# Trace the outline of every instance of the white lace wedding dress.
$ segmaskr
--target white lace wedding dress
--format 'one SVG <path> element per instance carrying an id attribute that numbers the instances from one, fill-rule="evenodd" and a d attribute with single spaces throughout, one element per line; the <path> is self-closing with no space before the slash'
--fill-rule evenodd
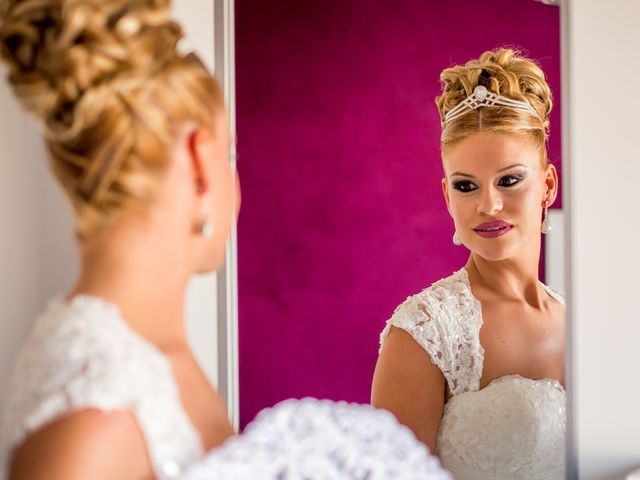
<path id="1" fill-rule="evenodd" d="M 123 319 L 118 308 L 112 304 L 92 296 L 77 296 L 69 303 L 60 298 L 54 299 L 38 319 L 17 360 L 10 382 L 0 429 L 0 480 L 5 478 L 12 450 L 34 431 L 72 411 L 90 408 L 106 411 L 123 410 L 133 413 L 143 433 L 156 477 L 160 480 L 181 478 L 187 466 L 203 456 L 204 452 L 200 437 L 183 408 L 169 361 L 161 352 L 131 329 Z"/>
<path id="2" fill-rule="evenodd" d="M 183 408 L 169 361 L 160 351 L 133 331 L 124 320 L 116 306 L 95 297 L 77 296 L 70 303 L 59 299 L 52 301 L 37 321 L 17 360 L 10 383 L 0 427 L 0 480 L 6 479 L 12 452 L 29 434 L 70 412 L 88 408 L 106 411 L 129 411 L 133 413 L 144 435 L 156 478 L 160 480 L 245 479 L 311 479 L 393 479 L 452 480 L 433 455 L 388 413 L 364 406 L 312 400 L 290 401 L 260 414 L 242 435 L 234 438 L 200 462 L 204 454 L 201 439 Z"/>
<path id="3" fill-rule="evenodd" d="M 451 276 L 436 282 L 432 286 L 409 298 L 397 308 L 380 336 L 382 345 L 391 325 L 406 330 L 426 350 L 432 361 L 443 373 L 452 396 L 445 405 L 437 438 L 437 452 L 443 464 L 453 475 L 456 480 L 559 480 L 565 478 L 565 445 L 566 401 L 563 386 L 553 379 L 534 380 L 515 375 L 498 378 L 480 390 L 479 385 L 483 370 L 484 351 L 479 338 L 482 317 L 481 304 L 472 294 L 467 271 L 463 268 Z M 551 296 L 564 304 L 563 298 L 545 286 Z"/>

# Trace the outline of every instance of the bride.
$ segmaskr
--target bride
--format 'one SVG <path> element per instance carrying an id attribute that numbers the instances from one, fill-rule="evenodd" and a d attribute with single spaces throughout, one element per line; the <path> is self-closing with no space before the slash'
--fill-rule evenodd
<path id="1" fill-rule="evenodd" d="M 10 85 L 23 107 L 41 121 L 52 170 L 73 208 L 81 262 L 79 276 L 71 291 L 52 300 L 37 320 L 15 366 L 4 411 L 0 450 L 0 467 L 10 471 L 11 478 L 100 478 L 98 472 L 108 478 L 169 478 L 233 434 L 222 399 L 210 385 L 187 344 L 183 315 L 185 290 L 191 275 L 216 269 L 224 258 L 225 244 L 239 199 L 235 175 L 227 160 L 229 144 L 223 98 L 219 85 L 193 55 L 182 56 L 176 48 L 182 30 L 168 18 L 170 2 L 106 0 L 100 2 L 9 0 L 0 5 L 0 46 Z"/>
<path id="2" fill-rule="evenodd" d="M 486 52 L 463 66 L 449 67 L 442 72 L 443 92 L 437 99 L 442 124 L 441 149 L 444 174 L 441 188 L 456 229 L 452 243 L 465 246 L 471 253 L 463 268 L 409 298 L 397 308 L 381 335 L 381 348 L 372 384 L 372 404 L 389 410 L 439 456 L 445 467 L 458 479 L 564 479 L 565 397 L 563 382 L 565 315 L 563 298 L 537 279 L 542 237 L 550 228 L 546 212 L 557 196 L 557 171 L 547 158 L 546 144 L 552 103 L 550 90 L 540 67 L 510 48 Z"/>
<path id="3" fill-rule="evenodd" d="M 9 70 L 9 82 L 23 107 L 41 121 L 53 171 L 74 209 L 82 271 L 70 293 L 53 299 L 38 319 L 15 365 L 0 428 L 0 478 L 37 480 L 186 478 L 416 478 L 451 479 L 424 447 L 389 414 L 372 408 L 311 401 L 291 402 L 264 413 L 245 435 L 235 436 L 221 398 L 209 384 L 187 343 L 183 316 L 185 288 L 192 275 L 217 269 L 223 262 L 227 237 L 239 207 L 239 186 L 229 163 L 229 136 L 222 93 L 217 83 L 194 55 L 181 55 L 176 47 L 181 37 L 180 27 L 169 19 L 170 0 L 5 0 L 0 3 L 0 53 Z M 215 451 L 198 465 L 205 452 Z"/>

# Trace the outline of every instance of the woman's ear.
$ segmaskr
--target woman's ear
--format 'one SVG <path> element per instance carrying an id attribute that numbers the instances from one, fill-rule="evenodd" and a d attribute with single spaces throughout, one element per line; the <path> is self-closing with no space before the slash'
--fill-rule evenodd
<path id="1" fill-rule="evenodd" d="M 204 195 L 210 192 L 214 180 L 213 169 L 213 160 L 215 148 L 215 140 L 211 131 L 207 128 L 198 126 L 189 134 L 189 150 L 194 177 L 196 192 L 199 196 Z"/>
<path id="2" fill-rule="evenodd" d="M 553 204 L 557 198 L 559 183 L 557 170 L 553 164 L 549 163 L 545 170 L 545 179 L 546 193 L 545 197 L 543 201 L 547 201 L 549 206 Z"/>
<path id="3" fill-rule="evenodd" d="M 448 184 L 446 178 L 447 177 L 443 178 L 442 177 L 441 183 L 443 195 L 445 200 L 448 212 L 451 214 L 450 203 L 448 188 Z"/>

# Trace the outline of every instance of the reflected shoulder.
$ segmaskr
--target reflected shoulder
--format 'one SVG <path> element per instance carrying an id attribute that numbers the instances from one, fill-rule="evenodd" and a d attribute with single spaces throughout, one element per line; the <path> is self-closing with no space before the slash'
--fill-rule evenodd
<path id="1" fill-rule="evenodd" d="M 399 422 L 409 427 L 420 441 L 426 444 L 431 450 L 435 452 L 437 432 L 444 407 L 446 384 L 444 376 L 438 367 L 432 363 L 428 354 L 414 339 L 409 333 L 402 329 L 392 326 L 387 339 L 383 345 L 374 373 L 371 391 L 371 402 L 374 407 L 386 409 L 395 415 Z"/>

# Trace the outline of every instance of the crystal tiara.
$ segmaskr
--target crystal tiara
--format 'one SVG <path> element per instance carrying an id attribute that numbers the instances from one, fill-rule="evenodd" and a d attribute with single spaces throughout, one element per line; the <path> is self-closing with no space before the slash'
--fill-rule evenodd
<path id="1" fill-rule="evenodd" d="M 492 106 L 496 105 L 501 106 L 526 110 L 535 116 L 539 116 L 535 110 L 528 102 L 511 99 L 491 92 L 484 86 L 479 85 L 474 88 L 474 92 L 448 112 L 446 114 L 444 118 L 444 126 L 464 114 L 468 110 L 474 110 L 481 107 Z"/>

